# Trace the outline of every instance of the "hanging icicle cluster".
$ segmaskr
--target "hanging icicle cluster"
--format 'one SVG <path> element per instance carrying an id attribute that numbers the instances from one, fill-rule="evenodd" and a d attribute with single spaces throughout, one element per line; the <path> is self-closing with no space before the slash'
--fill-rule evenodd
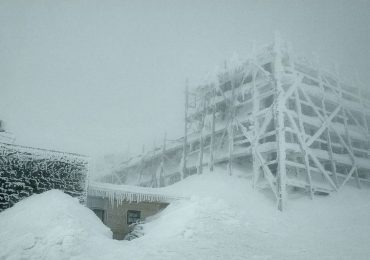
<path id="1" fill-rule="evenodd" d="M 125 201 L 132 203 L 133 202 L 137 203 L 144 202 L 169 202 L 175 200 L 184 199 L 184 197 L 176 196 L 169 194 L 161 193 L 156 190 L 158 189 L 151 188 L 147 188 L 134 186 L 122 185 L 117 185 L 104 183 L 94 182 L 90 182 L 88 188 L 88 196 L 108 198 L 111 205 L 115 202 L 118 204 L 121 204 Z"/>

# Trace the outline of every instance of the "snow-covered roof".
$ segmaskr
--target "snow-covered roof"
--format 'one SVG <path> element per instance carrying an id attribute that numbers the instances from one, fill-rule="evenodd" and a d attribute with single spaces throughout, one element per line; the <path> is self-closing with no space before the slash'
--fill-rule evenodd
<path id="1" fill-rule="evenodd" d="M 106 183 L 96 182 L 90 182 L 88 188 L 88 195 L 93 196 L 107 198 L 113 203 L 115 201 L 118 203 L 122 203 L 123 201 L 136 202 L 170 202 L 176 200 L 183 199 L 187 199 L 184 197 L 178 196 L 174 194 L 170 193 L 159 188 L 154 188 L 142 187 L 126 185 L 118 185 Z"/>

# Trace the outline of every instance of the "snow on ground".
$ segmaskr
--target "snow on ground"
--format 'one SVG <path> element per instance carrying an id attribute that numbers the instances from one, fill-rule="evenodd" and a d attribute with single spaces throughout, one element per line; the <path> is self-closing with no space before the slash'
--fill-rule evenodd
<path id="1" fill-rule="evenodd" d="M 75 200 L 57 191 L 52 191 L 39 195 L 35 195 L 0 214 L 0 259 L 45 259 L 231 259 L 370 259 L 370 188 L 359 189 L 349 186 L 337 193 L 326 197 L 317 197 L 312 202 L 308 197 L 294 196 L 289 200 L 287 210 L 282 213 L 276 210 L 276 206 L 267 193 L 252 190 L 250 180 L 239 176 L 227 176 L 226 171 L 219 171 L 190 177 L 176 184 L 162 189 L 164 193 L 169 192 L 191 198 L 174 202 L 159 214 L 151 218 L 144 226 L 145 236 L 131 241 L 116 241 L 110 239 L 110 233 L 89 210 L 77 204 Z"/>
<path id="2" fill-rule="evenodd" d="M 92 211 L 80 205 L 77 199 L 71 197 L 58 190 L 52 190 L 41 194 L 32 196 L 17 203 L 15 206 L 0 213 L 0 259 L 70 259 L 71 256 L 83 254 L 83 250 L 95 250 L 92 242 L 111 238 L 112 234 L 110 230 L 102 224 Z"/>

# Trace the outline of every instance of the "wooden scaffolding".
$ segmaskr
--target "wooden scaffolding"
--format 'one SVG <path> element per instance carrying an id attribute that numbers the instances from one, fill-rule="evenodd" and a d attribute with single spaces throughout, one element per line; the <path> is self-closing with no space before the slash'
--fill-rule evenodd
<path id="1" fill-rule="evenodd" d="M 252 164 L 252 185 L 256 188 L 268 188 L 275 196 L 279 210 L 283 210 L 289 193 L 299 191 L 307 193 L 311 198 L 318 194 L 328 194 L 339 189 L 349 181 L 359 186 L 370 181 L 369 127 L 370 117 L 370 94 L 367 90 L 341 80 L 340 76 L 325 71 L 303 59 L 296 59 L 286 44 L 277 38 L 274 43 L 253 57 L 218 74 L 218 81 L 199 86 L 191 91 L 186 85 L 185 98 L 184 137 L 170 141 L 165 139 L 163 146 L 131 159 L 123 165 L 115 174 L 119 176 L 120 181 L 137 185 L 157 187 L 172 184 L 191 174 L 201 174 L 205 166 L 212 171 L 215 164 L 226 164 L 229 174 L 233 174 L 233 165 L 238 164 L 247 167 Z"/>

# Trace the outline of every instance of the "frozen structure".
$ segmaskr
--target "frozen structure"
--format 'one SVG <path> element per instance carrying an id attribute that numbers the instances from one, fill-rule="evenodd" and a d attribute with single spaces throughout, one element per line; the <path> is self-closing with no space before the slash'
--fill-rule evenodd
<path id="1" fill-rule="evenodd" d="M 130 232 L 132 227 L 139 222 L 143 221 L 147 218 L 156 214 L 168 206 L 169 203 L 178 200 L 187 199 L 184 197 L 177 196 L 167 191 L 145 187 L 139 187 L 124 185 L 117 185 L 106 183 L 96 182 L 90 181 L 88 187 L 88 192 L 87 205 L 101 220 L 104 224 L 110 228 L 113 233 L 113 238 L 120 240 L 124 239 L 126 235 Z"/>
<path id="2" fill-rule="evenodd" d="M 312 198 L 318 194 L 327 194 L 338 189 L 347 183 L 352 183 L 359 186 L 370 181 L 369 129 L 370 119 L 370 91 L 341 80 L 340 75 L 327 72 L 307 60 L 295 58 L 287 44 L 276 38 L 274 43 L 266 47 L 245 62 L 235 63 L 226 67 L 216 78 L 189 91 L 186 86 L 184 125 L 184 137 L 170 141 L 165 140 L 162 147 L 142 154 L 127 161 L 105 181 L 116 183 L 124 183 L 150 187 L 160 187 L 172 184 L 192 174 L 201 174 L 204 167 L 209 167 L 212 172 L 215 164 L 227 166 L 229 174 L 233 174 L 233 167 L 240 167 L 251 173 L 253 187 L 271 190 L 277 202 L 278 209 L 283 210 L 289 193 L 296 192 L 306 193 Z"/>
<path id="3" fill-rule="evenodd" d="M 41 193 L 53 189 L 59 189 L 72 196 L 79 198 L 80 202 L 86 203 L 87 193 L 88 158 L 83 155 L 23 146 L 0 142 L 0 212 L 10 207 L 22 199 L 34 194 Z"/>

